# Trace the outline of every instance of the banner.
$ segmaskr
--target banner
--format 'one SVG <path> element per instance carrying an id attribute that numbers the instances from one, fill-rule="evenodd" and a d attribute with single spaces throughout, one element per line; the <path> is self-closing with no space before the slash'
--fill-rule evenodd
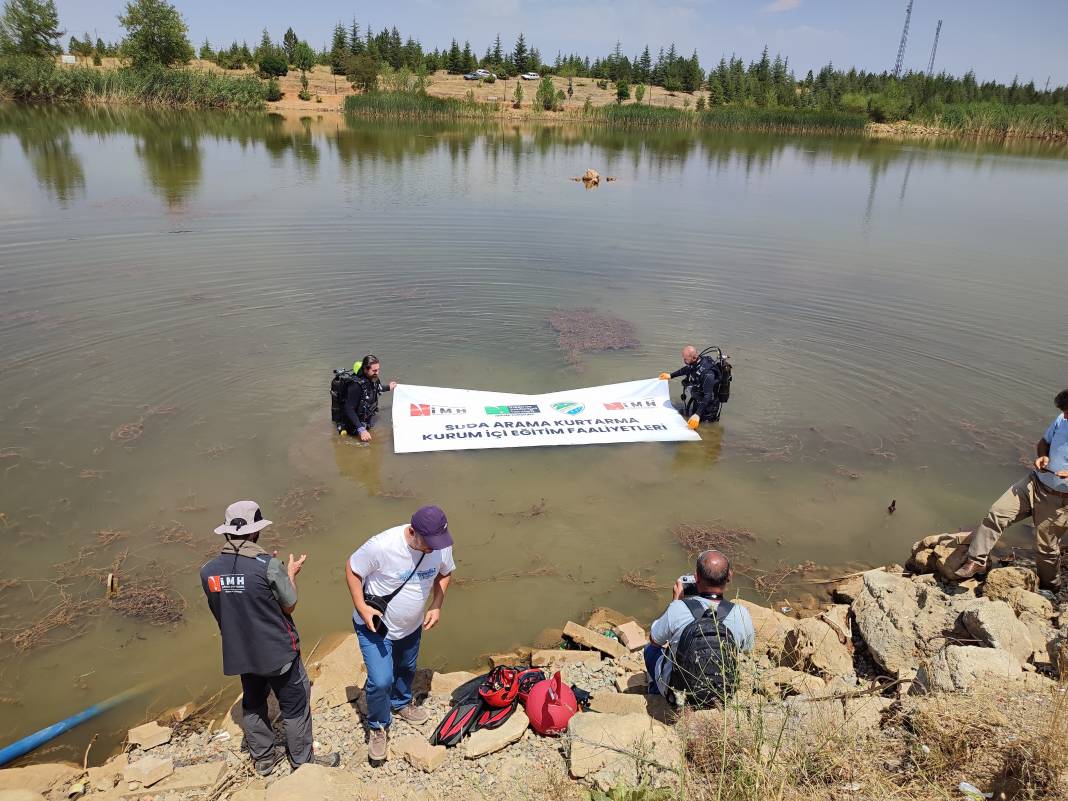
<path id="1" fill-rule="evenodd" d="M 395 453 L 628 442 L 700 440 L 699 434 L 689 429 L 670 401 L 668 382 L 657 379 L 637 381 L 536 395 L 527 395 L 399 384 L 392 395 Z"/>

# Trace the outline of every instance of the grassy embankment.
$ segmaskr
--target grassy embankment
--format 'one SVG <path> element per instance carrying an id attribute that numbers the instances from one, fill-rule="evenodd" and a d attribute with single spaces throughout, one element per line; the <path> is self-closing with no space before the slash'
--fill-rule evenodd
<path id="1" fill-rule="evenodd" d="M 266 99 L 266 85 L 253 75 L 234 76 L 206 71 L 183 69 L 166 69 L 136 70 L 128 68 L 104 69 L 79 66 L 59 66 L 48 60 L 19 57 L 0 58 L 0 97 L 24 102 L 51 103 L 118 104 L 165 107 L 254 109 L 263 107 Z"/>
<path id="2" fill-rule="evenodd" d="M 919 110 L 910 121 L 930 126 L 951 134 L 973 137 L 1020 137 L 1050 139 L 1068 139 L 1068 107 L 1061 105 L 1006 105 L 988 102 L 976 102 L 946 105 L 937 111 Z"/>

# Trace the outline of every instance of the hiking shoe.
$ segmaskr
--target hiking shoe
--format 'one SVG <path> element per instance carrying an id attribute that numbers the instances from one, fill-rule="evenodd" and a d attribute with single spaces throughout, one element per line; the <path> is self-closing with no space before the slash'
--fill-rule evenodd
<path id="1" fill-rule="evenodd" d="M 281 750 L 275 749 L 270 756 L 254 761 L 254 769 L 257 774 L 262 777 L 270 776 L 274 771 L 277 766 L 285 757 L 284 753 Z"/>
<path id="2" fill-rule="evenodd" d="M 429 718 L 429 712 L 424 708 L 410 704 L 395 712 L 394 714 L 412 725 L 419 725 L 426 722 Z"/>
<path id="3" fill-rule="evenodd" d="M 383 764 L 388 758 L 388 730 L 384 729 L 371 729 L 369 734 L 368 747 L 368 760 L 372 767 L 377 767 Z"/>
<path id="4" fill-rule="evenodd" d="M 954 577 L 961 581 L 971 579 L 981 574 L 985 573 L 985 565 L 973 559 L 968 558 L 963 565 L 954 572 Z"/>
<path id="5" fill-rule="evenodd" d="M 312 763 L 329 768 L 337 768 L 340 764 L 340 755 L 336 752 L 330 752 L 332 753 L 319 754 L 317 753 L 313 754 Z"/>

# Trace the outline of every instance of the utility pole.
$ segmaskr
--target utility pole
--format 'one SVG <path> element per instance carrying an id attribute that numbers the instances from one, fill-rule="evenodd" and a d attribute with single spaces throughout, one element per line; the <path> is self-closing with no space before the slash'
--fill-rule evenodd
<path id="1" fill-rule="evenodd" d="M 900 77 L 907 40 L 909 29 L 913 4 L 913 0 L 908 0 L 906 15 L 893 74 L 895 78 Z"/>
<path id="2" fill-rule="evenodd" d="M 939 41 L 940 32 L 943 20 L 939 19 L 936 27 L 936 31 L 928 66 L 927 73 L 928 78 L 932 77 L 937 49 Z"/>

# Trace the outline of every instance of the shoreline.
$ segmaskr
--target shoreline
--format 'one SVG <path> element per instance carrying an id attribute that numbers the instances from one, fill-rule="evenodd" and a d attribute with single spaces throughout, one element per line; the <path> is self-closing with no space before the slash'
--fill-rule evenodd
<path id="1" fill-rule="evenodd" d="M 962 780 L 995 795 L 1008 787 L 1052 793 L 1068 792 L 1068 607 L 1038 593 L 1035 576 L 1025 559 L 993 562 L 985 581 L 947 582 L 965 554 L 965 533 L 928 536 L 914 544 L 906 564 L 878 567 L 834 578 L 817 607 L 784 611 L 736 598 L 754 619 L 755 649 L 739 658 L 739 689 L 724 709 L 676 712 L 657 695 L 647 695 L 642 653 L 648 623 L 603 607 L 552 632 L 556 640 L 473 661 L 470 670 L 439 673 L 421 667 L 415 681 L 416 696 L 430 711 L 430 720 L 416 728 L 397 718 L 391 732 L 391 759 L 380 769 L 367 765 L 361 688 L 366 674 L 353 633 L 324 637 L 305 657 L 312 683 L 311 702 L 318 748 L 342 754 L 340 769 L 309 766 L 292 773 L 284 762 L 268 780 L 253 777 L 240 747 L 239 695 L 219 718 L 218 705 L 189 703 L 132 729 L 120 754 L 86 756 L 86 764 L 38 763 L 0 771 L 0 791 L 22 789 L 39 794 L 25 799 L 60 801 L 72 793 L 96 801 L 211 799 L 218 801 L 267 801 L 319 797 L 428 801 L 456 792 L 488 798 L 588 798 L 590 792 L 641 787 L 662 788 L 668 798 L 740 798 L 752 782 L 785 801 L 839 799 L 843 784 L 878 798 L 905 788 L 909 799 L 946 798 Z M 477 732 L 454 749 L 428 746 L 427 737 L 450 706 L 452 692 L 492 665 L 535 666 L 593 693 L 591 708 L 574 716 L 564 737 L 547 739 L 530 732 L 522 708 L 500 729 Z M 982 720 L 984 744 L 963 753 L 956 744 L 973 739 Z M 1029 773 L 1012 772 L 1026 752 Z M 727 781 L 739 794 L 716 795 Z"/>

